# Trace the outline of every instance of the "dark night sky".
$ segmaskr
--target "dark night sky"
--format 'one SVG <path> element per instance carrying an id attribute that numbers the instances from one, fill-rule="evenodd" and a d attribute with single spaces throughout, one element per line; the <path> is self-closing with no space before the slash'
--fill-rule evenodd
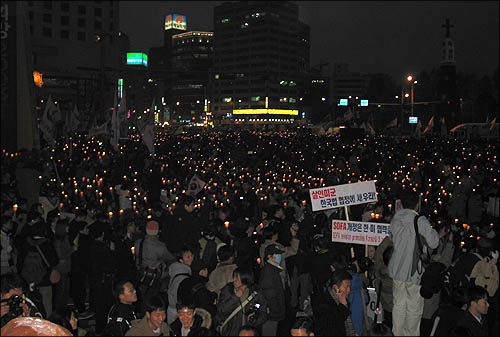
<path id="1" fill-rule="evenodd" d="M 299 19 L 311 26 L 311 66 L 321 62 L 346 62 L 350 64 L 350 70 L 366 73 L 383 72 L 402 77 L 407 73 L 433 69 L 439 65 L 442 41 L 445 36 L 445 29 L 440 27 L 448 17 L 452 25 L 451 36 L 455 43 L 457 70 L 490 76 L 499 63 L 499 1 L 295 1 L 299 6 Z M 120 1 L 120 25 L 122 30 L 130 36 L 131 48 L 135 51 L 147 51 L 152 46 L 160 46 L 163 42 L 163 16 L 168 13 L 182 14 L 187 17 L 188 30 L 204 30 L 213 31 L 213 8 L 222 1 Z"/>

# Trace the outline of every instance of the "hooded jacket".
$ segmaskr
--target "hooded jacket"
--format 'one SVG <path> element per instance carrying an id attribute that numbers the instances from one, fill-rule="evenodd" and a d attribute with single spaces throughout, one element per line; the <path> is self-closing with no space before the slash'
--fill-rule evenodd
<path id="1" fill-rule="evenodd" d="M 220 262 L 217 266 L 215 270 L 210 274 L 207 285 L 207 290 L 215 292 L 219 295 L 222 288 L 228 283 L 233 281 L 233 273 L 237 266 L 236 264 L 228 262 Z"/>
<path id="2" fill-rule="evenodd" d="M 169 269 L 170 283 L 168 289 L 168 297 L 169 307 L 168 305 L 169 310 L 176 310 L 178 290 L 180 283 L 185 279 L 190 276 L 192 272 L 190 266 L 179 262 L 175 262 L 170 265 Z M 190 274 L 188 275 L 182 275 L 180 274 Z"/>
<path id="3" fill-rule="evenodd" d="M 201 308 L 196 308 L 195 311 L 194 321 L 189 333 L 188 332 L 188 336 L 198 336 L 200 335 L 199 331 L 203 329 L 212 330 L 212 318 L 209 312 Z M 170 326 L 171 336 L 182 336 L 181 331 L 182 327 L 182 323 L 178 317 Z"/>
<path id="4" fill-rule="evenodd" d="M 162 278 L 167 277 L 167 265 L 168 265 L 175 260 L 174 256 L 169 252 L 165 244 L 159 240 L 157 235 L 152 236 L 147 234 L 144 238 L 136 241 L 134 246 L 134 250 L 136 262 L 136 266 L 138 270 L 142 270 L 146 267 L 162 268 Z M 143 244 L 142 261 L 141 266 L 139 265 L 140 261 L 139 260 L 140 249 L 142 240 L 144 240 Z"/>
<path id="5" fill-rule="evenodd" d="M 396 213 L 391 221 L 390 232 L 394 246 L 394 250 L 388 266 L 389 275 L 392 279 L 405 282 L 410 281 L 416 284 L 420 284 L 421 275 L 423 274 L 423 267 L 418 260 L 419 265 L 418 269 L 422 273 L 416 272 L 411 276 L 411 272 L 413 265 L 413 255 L 416 248 L 416 235 L 414 227 L 414 218 L 419 214 L 411 209 L 401 209 Z M 425 216 L 419 216 L 417 224 L 419 233 L 425 240 L 428 248 L 433 249 L 437 248 L 439 243 L 439 234 L 433 229 Z"/>

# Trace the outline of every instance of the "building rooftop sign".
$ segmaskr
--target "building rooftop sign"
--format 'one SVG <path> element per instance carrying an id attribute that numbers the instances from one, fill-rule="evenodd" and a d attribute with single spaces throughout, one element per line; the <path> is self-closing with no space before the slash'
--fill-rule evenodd
<path id="1" fill-rule="evenodd" d="M 165 17 L 165 30 L 174 29 L 183 30 L 187 30 L 187 21 L 185 16 L 177 14 L 167 14 Z"/>
<path id="2" fill-rule="evenodd" d="M 132 53 L 127 53 L 127 65 L 142 65 L 146 67 L 147 67 L 148 63 L 148 57 L 146 53 L 130 52 Z"/>

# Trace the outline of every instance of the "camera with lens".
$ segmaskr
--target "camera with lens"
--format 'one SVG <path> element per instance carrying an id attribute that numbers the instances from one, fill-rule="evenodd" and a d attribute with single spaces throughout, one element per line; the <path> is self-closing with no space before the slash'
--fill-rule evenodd
<path id="1" fill-rule="evenodd" d="M 260 303 L 256 303 L 254 304 L 245 310 L 245 314 L 247 317 L 248 321 L 250 324 L 254 324 L 258 316 L 260 308 L 261 310 L 261 305 Z"/>
<path id="2" fill-rule="evenodd" d="M 13 318 L 21 316 L 23 313 L 23 307 L 20 305 L 24 303 L 24 301 L 23 297 L 17 295 L 13 295 L 8 299 L 3 300 L 0 302 L 6 302 L 9 306 L 9 315 Z"/>

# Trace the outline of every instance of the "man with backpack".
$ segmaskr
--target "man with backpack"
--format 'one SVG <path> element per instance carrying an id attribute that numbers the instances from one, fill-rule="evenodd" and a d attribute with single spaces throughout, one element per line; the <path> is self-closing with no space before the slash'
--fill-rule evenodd
<path id="1" fill-rule="evenodd" d="M 159 225 L 157 221 L 151 220 L 146 225 L 146 234 L 144 238 L 136 241 L 134 247 L 135 260 L 138 272 L 138 280 L 141 299 L 154 293 L 157 293 L 161 291 L 163 281 L 167 276 L 168 266 L 175 260 L 173 256 L 169 251 L 164 243 L 159 240 Z"/>
<path id="2" fill-rule="evenodd" d="M 419 194 L 409 191 L 400 196 L 404 207 L 396 212 L 391 222 L 390 233 L 394 247 L 393 253 L 388 266 L 389 277 L 393 278 L 393 333 L 397 336 L 420 336 L 420 323 L 423 313 L 424 299 L 420 293 L 420 280 L 424 271 L 424 267 L 418 257 L 419 246 L 417 242 L 417 234 L 422 236 L 428 248 L 433 249 L 437 248 L 439 244 L 439 235 L 431 226 L 426 217 L 418 214 L 420 207 Z"/>

